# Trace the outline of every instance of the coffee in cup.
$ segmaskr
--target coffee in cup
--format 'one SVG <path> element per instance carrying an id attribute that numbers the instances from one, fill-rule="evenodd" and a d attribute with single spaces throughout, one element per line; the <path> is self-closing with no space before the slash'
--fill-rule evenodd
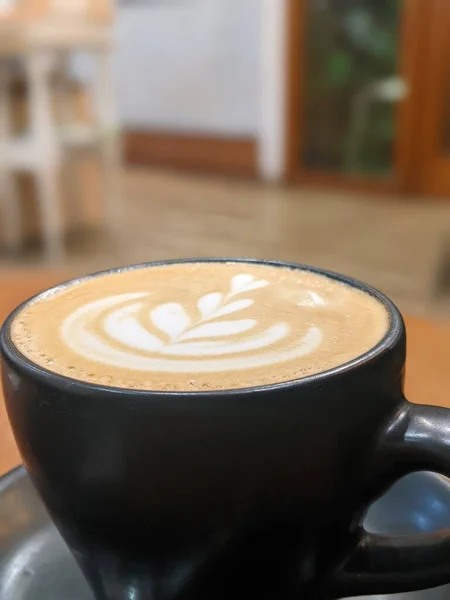
<path id="1" fill-rule="evenodd" d="M 161 266 L 143 266 L 81 279 L 39 296 L 16 315 L 11 330 L 13 344 L 30 360 L 52 372 L 90 383 L 123 388 L 168 391 L 209 391 L 260 386 L 298 379 L 343 365 L 370 350 L 383 338 L 389 327 L 388 310 L 378 299 L 366 292 L 316 272 L 261 264 L 230 262 L 185 262 Z"/>

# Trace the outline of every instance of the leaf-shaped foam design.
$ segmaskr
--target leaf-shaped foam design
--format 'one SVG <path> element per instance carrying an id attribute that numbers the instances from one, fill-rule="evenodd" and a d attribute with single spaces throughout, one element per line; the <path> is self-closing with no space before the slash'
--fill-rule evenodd
<path id="1" fill-rule="evenodd" d="M 190 326 L 191 322 L 190 318 L 180 303 L 167 303 L 160 305 L 151 311 L 151 319 L 155 326 L 168 335 L 173 340 L 176 338 Z"/>
<path id="2" fill-rule="evenodd" d="M 248 274 L 241 274 L 232 278 L 231 283 L 231 294 L 232 296 L 240 293 L 265 287 L 268 285 L 268 281 L 264 280 L 255 280 L 254 277 Z"/>
<path id="3" fill-rule="evenodd" d="M 233 277 L 231 281 L 231 292 L 234 294 L 247 289 L 247 286 L 254 281 L 254 277 L 248 274 L 240 274 Z"/>
<path id="4" fill-rule="evenodd" d="M 257 280 L 247 286 L 244 291 L 249 291 L 254 290 L 265 287 L 268 285 L 268 281 L 264 280 Z"/>
<path id="5" fill-rule="evenodd" d="M 321 295 L 313 291 L 308 290 L 304 292 L 304 296 L 302 297 L 298 303 L 298 306 L 307 306 L 312 307 L 321 306 L 325 306 L 327 303 Z"/>
<path id="6" fill-rule="evenodd" d="M 145 351 L 159 351 L 164 345 L 163 341 L 156 336 L 152 334 L 140 324 L 134 315 L 142 308 L 142 303 L 138 303 L 120 308 L 114 311 L 106 317 L 103 324 L 105 332 L 117 341 L 134 349 Z"/>
<path id="7" fill-rule="evenodd" d="M 212 318 L 216 318 L 242 310 L 254 304 L 254 300 L 248 299 L 241 299 L 243 300 L 238 300 L 230 303 L 224 306 L 213 313 Z"/>
<path id="8" fill-rule="evenodd" d="M 220 306 L 222 302 L 223 294 L 216 292 L 218 293 L 210 293 L 203 296 L 197 301 L 197 306 L 203 318 L 206 318 L 216 311 Z"/>
<path id="9" fill-rule="evenodd" d="M 232 354 L 237 352 L 254 351 L 258 349 L 267 347 L 275 343 L 284 338 L 289 331 L 289 325 L 280 323 L 266 330 L 255 335 L 246 337 L 244 340 L 228 339 L 220 338 L 222 339 L 211 341 L 185 341 L 165 347 L 163 353 L 167 355 L 182 356 L 215 356 L 228 354 Z"/>
<path id="10" fill-rule="evenodd" d="M 212 322 L 201 325 L 179 336 L 177 341 L 181 341 L 201 338 L 229 336 L 247 331 L 251 329 L 256 325 L 256 321 L 252 319 L 244 319 L 242 320 L 232 321 Z"/>

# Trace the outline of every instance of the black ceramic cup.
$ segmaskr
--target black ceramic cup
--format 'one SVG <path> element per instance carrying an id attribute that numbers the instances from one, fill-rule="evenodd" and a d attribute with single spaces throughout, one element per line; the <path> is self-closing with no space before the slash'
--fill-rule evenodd
<path id="1" fill-rule="evenodd" d="M 401 592 L 450 582 L 450 532 L 397 538 L 379 537 L 361 529 L 361 520 L 369 504 L 395 480 L 410 471 L 431 470 L 450 475 L 450 412 L 441 408 L 412 405 L 404 399 L 405 329 L 400 313 L 386 297 L 366 285 L 341 275 L 310 269 L 370 293 L 384 304 L 390 316 L 390 327 L 383 340 L 369 352 L 341 367 L 299 380 L 264 387 L 201 393 L 146 392 L 96 386 L 60 376 L 34 365 L 16 350 L 10 339 L 10 327 L 17 311 L 8 318 L 1 332 L 3 386 L 9 418 L 27 470 L 55 522 L 73 552 L 99 600 L 186 600 L 332 598 L 354 595 Z M 282 268 L 300 268 L 295 265 L 272 263 Z"/>

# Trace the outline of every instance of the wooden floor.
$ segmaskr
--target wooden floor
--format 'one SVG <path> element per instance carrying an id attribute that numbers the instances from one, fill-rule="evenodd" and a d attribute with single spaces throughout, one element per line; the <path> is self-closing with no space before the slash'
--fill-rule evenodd
<path id="1" fill-rule="evenodd" d="M 76 235 L 70 240 L 67 258 L 62 267 L 75 275 L 115 266 L 166 258 L 194 256 L 245 256 L 271 258 L 312 264 L 344 272 L 365 280 L 379 288 L 392 297 L 407 314 L 450 317 L 450 275 L 443 276 L 443 261 L 446 243 L 450 244 L 450 203 L 436 203 L 426 200 L 380 197 L 364 194 L 270 187 L 240 181 L 180 174 L 143 168 L 130 170 L 125 173 L 122 213 L 116 234 L 105 235 L 97 231 Z M 0 268 L 44 266 L 45 262 L 40 248 L 31 248 L 19 257 L 0 256 Z"/>

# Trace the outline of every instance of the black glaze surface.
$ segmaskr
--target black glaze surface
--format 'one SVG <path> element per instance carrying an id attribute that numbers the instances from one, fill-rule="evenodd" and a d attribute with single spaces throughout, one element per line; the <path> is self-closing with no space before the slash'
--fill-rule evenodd
<path id="1" fill-rule="evenodd" d="M 66 545 L 51 522 L 24 469 L 19 468 L 0 479 L 0 529 L 3 533 L 0 543 L 0 598 L 11 600 L 95 600 L 93 595 Z M 365 528 L 374 533 L 389 535 L 405 535 L 417 533 L 426 533 L 450 527 L 450 482 L 441 476 L 429 473 L 414 473 L 400 480 L 379 500 L 369 510 L 364 522 Z M 428 590 L 391 596 L 374 596 L 372 600 L 447 600 L 450 596 L 450 586 L 446 585 Z"/>
<path id="2" fill-rule="evenodd" d="M 406 331 L 399 313 L 387 299 L 360 283 L 332 274 L 352 285 L 364 288 L 384 302 L 392 317 L 389 334 L 373 351 L 340 368 L 294 382 L 262 388 L 214 393 L 157 393 L 103 388 L 61 377 L 30 364 L 9 342 L 9 319 L 2 330 L 3 384 L 8 413 L 24 462 L 39 493 L 90 582 L 98 600 L 220 600 L 231 597 L 286 600 L 293 598 L 334 598 L 348 595 L 398 592 L 450 582 L 450 538 L 440 533 L 424 537 L 388 538 L 366 533 L 359 525 L 368 504 L 399 476 L 421 468 L 450 474 L 450 414 L 447 410 L 409 405 L 402 394 Z"/>

